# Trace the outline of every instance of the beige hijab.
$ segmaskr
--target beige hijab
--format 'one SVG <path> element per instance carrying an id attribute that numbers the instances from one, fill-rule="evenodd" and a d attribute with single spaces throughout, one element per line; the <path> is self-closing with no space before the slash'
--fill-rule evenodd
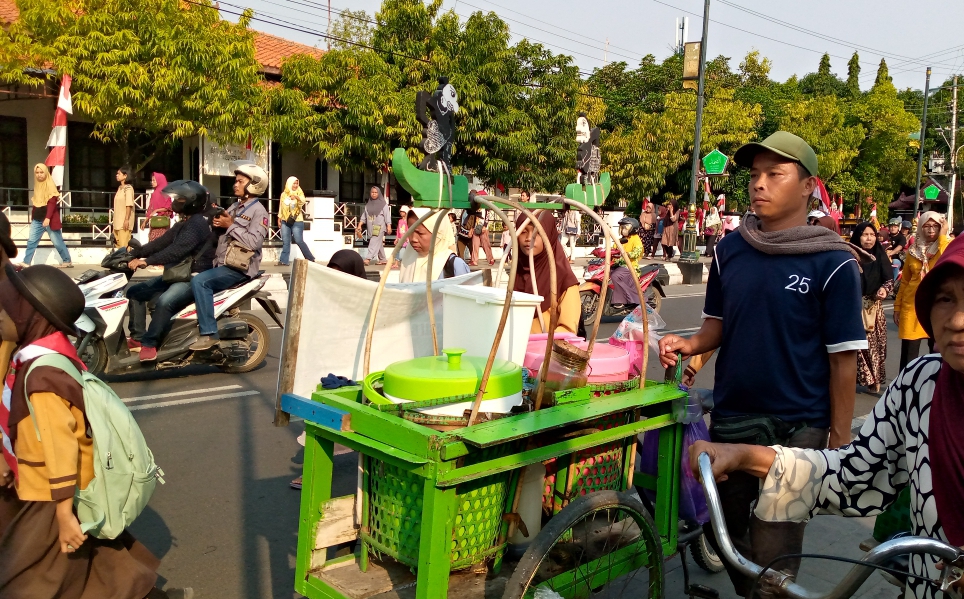
<path id="1" fill-rule="evenodd" d="M 399 281 L 403 283 L 414 282 L 425 282 L 427 273 L 429 253 L 423 257 L 409 244 L 401 251 L 401 265 Z M 455 243 L 455 238 L 451 227 L 444 222 L 438 228 L 438 233 L 434 241 L 431 280 L 438 280 Z M 429 231 L 433 231 L 441 213 L 438 212 L 425 220 L 421 226 L 425 226 Z M 429 208 L 420 207 L 411 209 L 419 218 L 430 212 Z"/>
<path id="2" fill-rule="evenodd" d="M 921 272 L 922 276 L 929 270 L 928 261 L 939 252 L 941 239 L 948 235 L 948 224 L 945 215 L 933 211 L 929 211 L 922 214 L 918 221 L 918 225 L 915 234 L 915 243 L 908 251 L 909 254 L 922 262 L 922 268 Z M 933 243 L 927 244 L 923 236 L 922 227 L 931 220 L 937 222 L 940 226 L 940 233 Z"/>
<path id="3" fill-rule="evenodd" d="M 60 196 L 57 188 L 53 181 L 50 173 L 46 165 L 42 163 L 38 163 L 34 170 L 38 167 L 42 168 L 46 175 L 45 181 L 38 181 L 35 173 L 34 190 L 32 198 L 32 203 L 34 207 L 41 207 L 45 206 L 51 197 Z"/>

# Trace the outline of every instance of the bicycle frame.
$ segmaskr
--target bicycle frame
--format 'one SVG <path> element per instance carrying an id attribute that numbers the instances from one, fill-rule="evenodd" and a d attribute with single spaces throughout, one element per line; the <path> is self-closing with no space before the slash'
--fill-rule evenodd
<path id="1" fill-rule="evenodd" d="M 704 452 L 698 458 L 701 481 L 705 492 L 711 523 L 720 551 L 720 556 L 743 574 L 755 578 L 760 577 L 761 585 L 769 592 L 792 599 L 849 599 L 875 570 L 870 566 L 883 564 L 897 556 L 911 553 L 935 555 L 946 564 L 941 576 L 942 590 L 960 577 L 960 570 L 950 565 L 964 555 L 961 550 L 937 540 L 920 537 L 907 537 L 883 543 L 867 553 L 861 561 L 867 565 L 855 565 L 837 586 L 825 593 L 812 592 L 794 582 L 792 576 L 776 570 L 768 570 L 761 576 L 763 567 L 748 560 L 737 551 L 730 537 L 724 520 L 720 498 L 713 474 L 710 456 Z"/>

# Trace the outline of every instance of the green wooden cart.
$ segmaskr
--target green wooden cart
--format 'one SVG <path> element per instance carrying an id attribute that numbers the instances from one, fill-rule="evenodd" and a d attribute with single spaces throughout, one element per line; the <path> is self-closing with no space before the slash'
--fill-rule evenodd
<path id="1" fill-rule="evenodd" d="M 613 385 L 592 385 L 544 394 L 546 368 L 542 368 L 531 411 L 478 421 L 478 410 L 501 333 L 500 329 L 466 424 L 458 428 L 437 426 L 416 409 L 427 406 L 417 402 L 396 405 L 382 398 L 369 375 L 364 385 L 329 391 L 319 388 L 308 398 L 284 392 L 284 366 L 278 422 L 286 423 L 288 413 L 305 419 L 306 436 L 295 589 L 311 599 L 334 598 L 517 598 L 660 597 L 663 593 L 663 559 L 677 551 L 679 478 L 683 431 L 675 416 L 688 399 L 675 382 L 659 384 L 639 378 Z M 401 149 L 392 157 L 395 176 L 413 195 L 413 203 L 442 210 L 468 207 L 465 177 L 450 177 L 444 186 L 440 175 L 416 170 Z M 541 531 L 531 536 L 522 557 L 507 554 L 507 542 L 517 528 L 529 536 L 517 510 L 526 466 L 546 464 Z M 505 200 L 477 199 L 501 217 L 513 234 L 513 255 L 519 255 L 515 227 L 499 207 L 511 207 L 536 220 L 530 209 L 572 207 L 603 223 L 590 208 L 602 202 L 610 185 L 607 173 L 597 186 L 570 185 L 564 204 L 520 204 Z M 341 497 L 332 497 L 336 444 L 352 449 L 359 455 L 356 491 Z M 637 438 L 642 433 L 659 435 L 657 477 L 635 472 Z M 654 510 L 645 508 L 635 489 L 648 489 L 655 494 Z M 370 345 L 380 289 L 375 297 L 366 347 Z M 464 397 L 431 400 L 434 405 L 472 400 Z M 600 320 L 598 316 L 589 341 L 595 339 Z M 409 236 L 422 220 L 408 229 Z M 547 330 L 555 329 L 554 316 Z"/>

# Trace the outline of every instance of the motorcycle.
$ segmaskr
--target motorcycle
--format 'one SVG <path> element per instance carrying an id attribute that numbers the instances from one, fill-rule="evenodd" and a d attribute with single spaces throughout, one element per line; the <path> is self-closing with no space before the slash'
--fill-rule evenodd
<path id="1" fill-rule="evenodd" d="M 580 298 L 582 306 L 582 317 L 584 326 L 590 326 L 594 321 L 605 269 L 605 248 L 597 248 L 590 253 L 593 257 L 585 269 L 584 274 L 585 282 L 580 285 Z M 658 313 L 661 307 L 662 299 L 666 296 L 661 284 L 657 279 L 659 272 L 659 265 L 649 265 L 641 267 L 639 275 L 640 284 L 645 296 L 647 305 Z M 621 307 L 613 306 L 611 302 L 614 285 L 611 279 L 608 285 L 603 312 L 603 316 L 623 317 L 629 314 L 638 304 L 627 304 Z M 610 251 L 610 271 L 615 268 L 620 257 L 619 251 L 613 247 Z"/>
<path id="2" fill-rule="evenodd" d="M 257 315 L 242 311 L 241 307 L 254 298 L 275 322 L 282 327 L 279 305 L 261 290 L 268 278 L 263 274 L 214 295 L 215 316 L 218 324 L 219 344 L 203 352 L 188 349 L 200 335 L 197 323 L 196 306 L 192 303 L 176 315 L 171 330 L 159 348 L 156 362 L 141 362 L 137 353 L 129 350 L 124 326 L 130 302 L 120 290 L 126 285 L 129 274 L 101 271 L 96 277 L 91 276 L 81 285 L 87 299 L 84 314 L 74 323 L 79 332 L 76 344 L 78 354 L 93 375 L 119 374 L 178 368 L 192 364 L 212 365 L 230 373 L 244 373 L 253 370 L 262 363 L 267 355 L 270 337 L 267 325 Z"/>

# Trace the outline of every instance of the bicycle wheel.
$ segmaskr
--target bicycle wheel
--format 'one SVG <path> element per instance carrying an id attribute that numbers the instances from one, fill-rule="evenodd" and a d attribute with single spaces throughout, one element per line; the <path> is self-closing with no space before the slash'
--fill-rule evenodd
<path id="1" fill-rule="evenodd" d="M 662 596 L 664 580 L 662 549 L 652 518 L 639 500 L 627 494 L 614 491 L 597 491 L 573 501 L 551 520 L 533 541 L 507 583 L 503 599 L 530 599 L 540 596 L 555 597 L 560 596 L 566 599 L 623 599 L 642 597 L 657 599 Z"/>

